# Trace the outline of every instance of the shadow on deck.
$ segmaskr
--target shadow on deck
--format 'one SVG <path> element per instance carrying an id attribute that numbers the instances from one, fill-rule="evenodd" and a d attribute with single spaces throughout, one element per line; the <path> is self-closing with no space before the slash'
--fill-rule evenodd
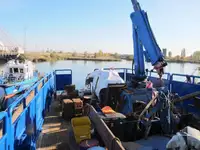
<path id="1" fill-rule="evenodd" d="M 71 149 L 76 150 L 76 148 L 72 147 L 72 145 L 76 145 L 73 136 L 71 136 L 72 131 L 71 128 L 72 128 L 70 122 L 68 122 L 62 119 L 61 115 L 61 111 L 60 106 L 58 101 L 53 101 L 52 106 L 51 104 L 50 112 L 48 112 L 45 118 L 44 124 L 43 125 L 43 129 L 41 133 L 37 142 L 37 150 L 69 150 Z M 69 143 L 71 144 L 68 144 Z"/>

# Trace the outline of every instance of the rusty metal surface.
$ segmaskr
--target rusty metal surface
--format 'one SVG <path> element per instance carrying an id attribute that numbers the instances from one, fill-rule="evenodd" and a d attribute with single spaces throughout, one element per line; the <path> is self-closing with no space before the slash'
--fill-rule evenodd
<path id="1" fill-rule="evenodd" d="M 70 122 L 68 122 L 62 119 L 61 114 L 61 109 L 58 101 L 54 101 L 50 109 L 50 112 L 46 114 L 45 120 L 42 131 L 37 142 L 37 150 L 76 150 L 76 146 L 75 141 L 73 136 L 73 132 L 71 132 L 71 126 Z"/>

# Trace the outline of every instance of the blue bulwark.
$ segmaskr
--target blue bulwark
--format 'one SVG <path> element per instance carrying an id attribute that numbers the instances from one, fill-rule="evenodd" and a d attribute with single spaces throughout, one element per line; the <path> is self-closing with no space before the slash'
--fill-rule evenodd
<path id="1" fill-rule="evenodd" d="M 56 73 L 55 77 L 56 85 L 55 89 L 56 87 L 56 91 L 60 91 L 64 90 L 65 85 L 69 85 L 72 84 L 72 70 L 70 69 L 62 69 L 58 70 L 55 70 L 55 75 Z"/>
<path id="2" fill-rule="evenodd" d="M 31 149 L 36 149 L 36 141 L 39 134 L 42 129 L 42 125 L 44 120 L 44 113 L 51 103 L 47 101 L 49 101 L 48 95 L 52 90 L 53 92 L 54 82 L 54 77 L 52 72 L 45 76 L 39 81 L 35 84 L 29 88 L 30 89 L 20 96 L 16 98 L 16 100 L 10 105 L 6 111 L 4 111 L 0 112 L 0 149 L 4 150 Z"/>
<path id="3" fill-rule="evenodd" d="M 179 96 L 183 96 L 194 92 L 200 91 L 200 84 L 193 83 L 195 82 L 191 80 L 191 83 L 187 83 L 183 81 L 178 81 L 174 79 L 175 76 L 179 78 L 181 77 L 185 77 L 186 79 L 186 75 L 176 74 L 172 74 L 171 85 L 171 92 L 176 93 L 178 93 Z M 199 99 L 195 100 L 196 99 L 192 99 L 190 100 L 184 101 L 183 103 L 178 106 L 183 107 L 184 107 L 187 112 L 195 113 L 200 114 L 200 103 Z M 190 78 L 194 80 L 196 78 L 200 78 L 195 76 L 190 76 Z"/>

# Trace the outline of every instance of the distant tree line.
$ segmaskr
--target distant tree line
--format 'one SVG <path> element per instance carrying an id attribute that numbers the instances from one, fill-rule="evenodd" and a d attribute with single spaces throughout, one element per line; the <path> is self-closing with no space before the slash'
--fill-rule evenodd
<path id="1" fill-rule="evenodd" d="M 200 61 L 200 51 L 195 51 L 192 56 L 192 59 L 196 61 Z"/>
<path id="2" fill-rule="evenodd" d="M 120 59 L 133 60 L 133 55 L 121 55 L 117 53 L 106 53 L 101 50 L 92 54 L 93 53 L 88 53 L 86 50 L 85 52 L 81 54 L 82 53 L 77 53 L 76 51 L 69 53 L 71 52 L 55 51 L 47 49 L 46 53 L 49 53 L 50 58 L 56 58 L 58 53 L 62 54 L 60 56 L 65 54 L 65 56 L 67 52 L 69 54 L 67 54 L 70 58 L 70 56 L 75 57 L 93 58 L 111 58 Z M 165 58 L 169 61 L 178 61 L 182 62 L 185 61 L 196 62 L 200 62 L 200 51 L 196 51 L 190 56 L 186 56 L 186 50 L 184 49 L 183 48 L 180 54 L 181 55 L 172 56 L 172 52 L 170 50 L 167 54 L 169 55 Z"/>

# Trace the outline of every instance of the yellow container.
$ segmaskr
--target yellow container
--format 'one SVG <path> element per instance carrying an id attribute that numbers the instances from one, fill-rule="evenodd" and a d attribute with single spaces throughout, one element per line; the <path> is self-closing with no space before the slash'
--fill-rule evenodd
<path id="1" fill-rule="evenodd" d="M 79 144 L 82 140 L 91 139 L 91 135 L 90 131 L 91 129 L 91 122 L 89 118 L 90 117 L 85 116 L 83 117 L 76 117 L 71 119 L 71 122 L 75 138 L 76 142 Z"/>

